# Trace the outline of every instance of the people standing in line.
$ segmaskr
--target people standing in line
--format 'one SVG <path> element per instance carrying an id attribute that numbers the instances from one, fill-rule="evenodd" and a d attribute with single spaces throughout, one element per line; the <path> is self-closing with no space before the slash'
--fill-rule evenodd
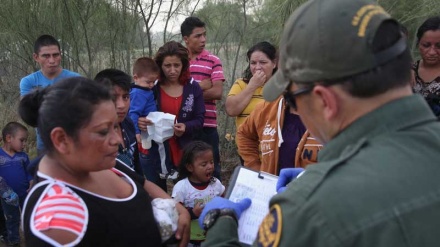
<path id="1" fill-rule="evenodd" d="M 136 132 L 136 138 L 138 145 L 139 155 L 140 155 L 139 159 L 144 175 L 148 177 L 148 149 L 142 147 L 141 132 L 138 126 L 138 119 L 141 117 L 145 117 L 151 112 L 157 111 L 156 103 L 152 89 L 160 74 L 160 70 L 155 61 L 151 58 L 145 57 L 141 57 L 136 60 L 133 66 L 133 79 L 134 83 L 131 85 L 130 98 L 130 103 L 129 116 L 134 124 Z"/>
<path id="2" fill-rule="evenodd" d="M 251 47 L 247 52 L 248 66 L 244 72 L 243 77 L 236 80 L 230 90 L 225 102 L 225 109 L 227 114 L 232 117 L 236 117 L 236 131 L 239 127 L 254 109 L 257 104 L 264 101 L 262 94 L 263 86 L 272 76 L 277 70 L 277 52 L 275 47 L 268 42 L 264 41 L 265 42 L 260 42 Z"/>
<path id="3" fill-rule="evenodd" d="M 134 124 L 128 115 L 130 104 L 130 91 L 132 78 L 129 75 L 122 71 L 117 69 L 105 69 L 99 72 L 98 72 L 94 79 L 95 81 L 108 87 L 114 99 L 115 104 L 118 117 L 119 128 L 117 128 L 117 132 L 121 138 L 122 141 L 119 145 L 117 160 L 118 159 L 132 169 L 139 175 L 143 176 L 143 171 L 141 165 L 140 165 L 138 145 L 136 138 L 135 128 Z"/>
<path id="4" fill-rule="evenodd" d="M 205 105 L 203 99 L 203 93 L 198 83 L 190 76 L 189 67 L 189 54 L 187 49 L 181 44 L 172 40 L 160 47 L 154 58 L 160 69 L 160 77 L 153 89 L 156 101 L 158 111 L 171 114 L 176 116 L 174 127 L 174 135 L 169 139 L 161 143 L 152 142 L 152 146 L 149 150 L 148 158 L 150 167 L 147 171 L 149 174 L 148 179 L 167 191 L 166 179 L 177 179 L 179 163 L 182 157 L 182 149 L 189 143 L 194 140 L 197 133 L 202 131 L 205 111 Z M 138 118 L 138 125 L 141 131 L 147 131 L 147 125 L 152 124 L 151 120 L 146 118 Z"/>
<path id="5" fill-rule="evenodd" d="M 20 82 L 20 95 L 22 97 L 31 92 L 32 90 L 44 88 L 57 82 L 62 79 L 71 77 L 80 76 L 80 74 L 61 68 L 61 50 L 59 42 L 52 36 L 45 34 L 38 37 L 34 44 L 34 49 L 33 58 L 40 65 L 40 70 L 23 77 Z M 44 146 L 36 128 L 37 138 L 37 151 L 38 155 L 42 155 L 44 152 Z"/>
<path id="6" fill-rule="evenodd" d="M 436 116 L 440 116 L 440 16 L 436 16 L 427 19 L 417 30 L 417 45 L 422 59 L 414 62 L 412 69 L 413 69 L 413 88 L 414 92 L 423 95 L 427 101 Z"/>
<path id="7" fill-rule="evenodd" d="M 47 150 L 38 167 L 37 182 L 30 191 L 25 203 L 23 213 L 23 226 L 26 245 L 35 247 L 42 246 L 143 246 L 147 244 L 153 246 L 161 246 L 161 237 L 153 213 L 151 203 L 152 198 L 170 198 L 165 192 L 117 160 L 119 145 L 122 141 L 119 131 L 119 118 L 111 92 L 107 87 L 82 77 L 68 78 L 42 90 L 33 91 L 20 101 L 19 114 L 27 124 L 39 127 L 42 139 Z M 179 217 L 176 235 L 180 247 L 186 246 L 188 241 L 190 217 L 185 207 L 175 204 Z"/>
<path id="8" fill-rule="evenodd" d="M 4 214 L 7 233 L 5 239 L 8 246 L 20 246 L 20 240 L 19 228 L 20 224 L 20 210 L 23 206 L 24 202 L 32 181 L 32 176 L 26 171 L 29 164 L 29 160 L 28 156 L 24 151 L 28 136 L 28 131 L 25 126 L 17 122 L 8 122 L 2 130 L 3 145 L 0 149 L 0 193 L 2 210 Z"/>
<path id="9" fill-rule="evenodd" d="M 319 162 L 306 168 L 299 178 L 299 168 L 282 169 L 277 186 L 280 190 L 285 187 L 285 191 L 274 196 L 269 203 L 269 212 L 262 222 L 253 246 L 309 246 L 374 246 L 378 247 L 401 246 L 438 246 L 438 230 L 440 226 L 440 185 L 438 181 L 440 149 L 440 124 L 421 95 L 413 94 L 411 87 L 411 57 L 406 39 L 401 32 L 399 24 L 374 0 L 311 0 L 298 7 L 286 22 L 280 45 L 279 70 L 263 88 L 264 100 L 274 101 L 283 93 L 290 108 L 297 111 L 307 129 L 326 147 L 319 153 Z M 214 198 L 202 211 L 199 223 L 205 223 L 207 231 L 206 246 L 240 246 L 238 242 L 236 217 L 250 206 L 249 198 L 237 203 L 221 198 Z"/>
<path id="10" fill-rule="evenodd" d="M 215 197 L 223 195 L 225 187 L 217 178 L 213 177 L 214 167 L 213 154 L 212 147 L 207 143 L 200 141 L 193 141 L 184 148 L 183 155 L 179 167 L 179 175 L 177 179 L 178 181 L 173 188 L 172 197 L 187 208 L 191 217 L 190 243 L 192 247 L 200 246 L 205 238 L 204 232 L 198 224 L 198 219 L 205 204 Z"/>
<path id="11" fill-rule="evenodd" d="M 203 91 L 203 96 L 205 103 L 206 112 L 203 126 L 203 130 L 197 133 L 196 139 L 203 141 L 213 146 L 215 171 L 214 176 L 221 180 L 220 174 L 221 168 L 220 164 L 219 141 L 219 137 L 217 129 L 217 123 L 216 100 L 221 100 L 223 92 L 223 84 L 225 80 L 221 60 L 216 56 L 206 50 L 206 34 L 205 23 L 198 18 L 193 16 L 186 18 L 181 25 L 181 34 L 189 53 L 190 61 L 190 65 L 189 69 L 192 77 L 198 82 Z"/>

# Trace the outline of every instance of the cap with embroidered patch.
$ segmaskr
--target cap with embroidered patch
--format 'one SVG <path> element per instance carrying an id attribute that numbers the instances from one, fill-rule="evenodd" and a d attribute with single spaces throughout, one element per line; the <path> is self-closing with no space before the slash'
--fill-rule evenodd
<path id="1" fill-rule="evenodd" d="M 404 52 L 407 47 L 406 39 L 403 37 L 390 47 L 377 53 L 372 52 L 372 45 L 375 34 L 381 24 L 385 21 L 392 21 L 397 23 L 384 9 L 371 0 L 309 0 L 294 11 L 287 21 L 283 33 L 279 49 L 280 56 L 278 65 L 279 69 L 264 86 L 263 93 L 265 100 L 273 101 L 284 91 L 291 81 L 301 83 L 314 83 L 319 81 L 340 79 L 349 76 L 368 71 L 389 61 Z"/>

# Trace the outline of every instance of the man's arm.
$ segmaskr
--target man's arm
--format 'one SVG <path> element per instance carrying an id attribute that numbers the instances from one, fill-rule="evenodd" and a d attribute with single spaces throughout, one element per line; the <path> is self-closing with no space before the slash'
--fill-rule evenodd
<path id="1" fill-rule="evenodd" d="M 209 230 L 206 236 L 206 240 L 202 244 L 202 246 L 218 247 L 227 246 L 237 246 L 237 247 L 241 246 L 238 239 L 238 232 L 237 230 L 238 226 L 234 219 L 230 217 L 220 217 Z"/>
<path id="2" fill-rule="evenodd" d="M 210 82 L 210 79 L 204 79 L 206 80 L 202 80 L 199 84 L 201 85 L 202 89 L 205 88 L 207 88 L 203 90 L 203 96 L 204 100 L 220 100 L 222 99 L 223 87 L 223 80 L 212 81 L 212 87 L 208 88 L 206 85 Z"/>

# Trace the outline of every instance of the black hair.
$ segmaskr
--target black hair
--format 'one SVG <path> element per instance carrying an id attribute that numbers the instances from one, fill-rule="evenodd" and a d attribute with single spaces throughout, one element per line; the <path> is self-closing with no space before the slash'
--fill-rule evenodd
<path id="1" fill-rule="evenodd" d="M 366 98 L 381 94 L 393 88 L 401 87 L 409 84 L 411 76 L 411 63 L 412 59 L 407 45 L 403 52 L 387 62 L 365 72 L 343 78 L 332 80 L 324 80 L 321 84 L 326 86 L 338 84 L 341 84 L 343 89 L 355 97 Z M 384 21 L 379 27 L 375 34 L 372 44 L 372 52 L 376 54 L 390 47 L 400 41 L 403 36 L 400 26 L 397 22 L 391 20 L 389 21 Z"/>
<path id="2" fill-rule="evenodd" d="M 97 74 L 96 75 L 94 79 L 95 81 L 104 85 L 110 88 L 117 86 L 127 92 L 130 92 L 132 80 L 131 76 L 120 70 L 111 68 L 109 69 L 105 69 L 101 71 Z"/>
<path id="3" fill-rule="evenodd" d="M 417 36 L 417 45 L 420 41 L 420 40 L 426 31 L 433 31 L 440 30 L 440 16 L 433 16 L 435 17 L 431 17 L 424 21 L 420 27 L 418 28 L 416 36 Z"/>
<path id="4" fill-rule="evenodd" d="M 28 130 L 23 124 L 16 122 L 12 121 L 12 122 L 7 123 L 2 130 L 2 137 L 4 141 L 6 140 L 6 136 L 9 135 L 10 135 L 14 136 L 17 132 L 18 130 L 22 130 L 27 132 Z"/>
<path id="5" fill-rule="evenodd" d="M 36 90 L 24 96 L 20 102 L 18 111 L 20 116 L 25 123 L 33 127 L 38 127 L 40 135 L 46 149 L 49 153 L 53 151 L 54 147 L 50 135 L 51 131 L 57 127 L 63 128 L 66 133 L 75 140 L 77 140 L 80 129 L 90 122 L 96 106 L 102 102 L 112 100 L 109 90 L 105 87 L 86 78 L 82 77 L 71 77 L 60 81 L 52 85 L 40 90 Z"/>
<path id="6" fill-rule="evenodd" d="M 34 43 L 34 53 L 37 54 L 40 52 L 41 47 L 46 46 L 56 45 L 60 51 L 60 44 L 53 36 L 45 34 L 40 36 L 39 36 L 35 42 Z"/>
<path id="7" fill-rule="evenodd" d="M 247 83 L 249 82 L 252 77 L 252 73 L 250 69 L 250 60 L 252 55 L 255 51 L 259 51 L 264 53 L 272 62 L 277 63 L 277 49 L 271 43 L 264 41 L 256 44 L 249 49 L 246 54 L 247 56 L 248 65 L 244 72 L 243 73 L 243 81 Z M 272 76 L 277 70 L 277 66 L 272 70 Z"/>
<path id="8" fill-rule="evenodd" d="M 190 17 L 188 17 L 182 22 L 181 27 L 181 33 L 182 37 L 189 36 L 190 36 L 194 29 L 196 28 L 200 28 L 205 27 L 205 23 L 198 18 L 199 17 L 192 16 Z"/>
<path id="9" fill-rule="evenodd" d="M 179 166 L 179 172 L 178 176 L 177 181 L 179 181 L 190 176 L 191 173 L 187 170 L 186 165 L 188 164 L 192 164 L 198 156 L 201 153 L 207 151 L 213 151 L 213 150 L 212 146 L 205 142 L 201 141 L 193 141 L 188 144 L 184 147 L 182 157 Z"/>

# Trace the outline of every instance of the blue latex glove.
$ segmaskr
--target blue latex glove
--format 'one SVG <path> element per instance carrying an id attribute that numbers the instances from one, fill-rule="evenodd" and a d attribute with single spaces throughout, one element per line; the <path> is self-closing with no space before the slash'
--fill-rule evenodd
<path id="1" fill-rule="evenodd" d="M 216 197 L 206 204 L 199 218 L 199 225 L 203 230 L 203 220 L 208 211 L 212 210 L 213 209 L 220 209 L 229 208 L 234 210 L 236 214 L 238 219 L 240 218 L 242 212 L 249 208 L 252 202 L 249 198 L 246 198 L 237 203 L 235 203 L 227 199 L 219 197 Z"/>
<path id="2" fill-rule="evenodd" d="M 277 193 L 281 193 L 282 192 L 287 188 L 287 184 L 289 184 L 293 179 L 297 178 L 298 175 L 304 171 L 304 169 L 302 168 L 284 168 L 286 169 L 281 169 L 280 172 L 279 179 L 278 179 L 276 187 Z"/>
<path id="3" fill-rule="evenodd" d="M 4 193 L 2 197 L 5 202 L 10 205 L 14 206 L 18 206 L 19 204 L 19 198 L 17 194 L 14 191 L 10 190 L 9 193 Z"/>

